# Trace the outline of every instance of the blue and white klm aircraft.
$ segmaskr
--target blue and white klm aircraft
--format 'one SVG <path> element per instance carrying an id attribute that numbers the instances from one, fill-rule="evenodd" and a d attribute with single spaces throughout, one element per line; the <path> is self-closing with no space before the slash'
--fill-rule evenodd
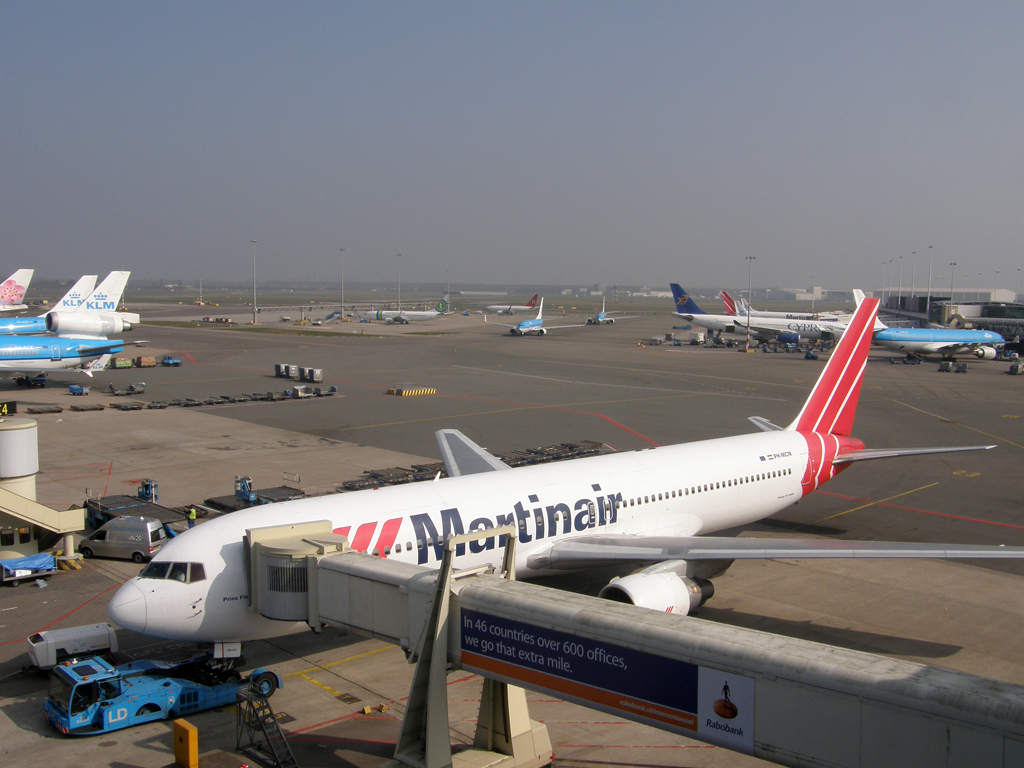
<path id="1" fill-rule="evenodd" d="M 617 320 L 634 319 L 640 316 L 632 316 L 612 317 L 618 312 L 606 312 L 606 297 L 602 297 L 602 309 L 592 317 L 588 318 L 586 322 L 587 325 L 593 325 L 614 324 Z"/>
<path id="2" fill-rule="evenodd" d="M 999 334 L 992 331 L 944 328 L 889 328 L 876 332 L 873 339 L 874 343 L 915 357 L 921 355 L 941 355 L 944 359 L 963 354 L 970 354 L 980 359 L 987 360 L 994 360 L 998 353 L 996 348 L 1005 344 L 1005 339 Z M 863 290 L 855 289 L 853 293 L 858 306 L 864 299 Z"/>
<path id="3" fill-rule="evenodd" d="M 896 456 L 983 449 L 991 446 L 867 450 L 851 433 L 878 301 L 872 298 L 860 307 L 795 420 L 786 429 L 757 418 L 758 433 L 516 468 L 509 467 L 455 430 L 436 433 L 449 478 L 255 507 L 214 519 L 163 544 L 148 566 L 122 586 L 108 605 L 109 618 L 126 629 L 158 637 L 200 643 L 237 643 L 304 630 L 306 624 L 268 619 L 249 606 L 253 588 L 246 538 L 248 530 L 317 522 L 348 539 L 353 550 L 430 569 L 439 566 L 445 539 L 454 534 L 512 525 L 517 529 L 516 574 L 526 579 L 565 570 L 617 564 L 643 570 L 610 582 L 601 596 L 665 612 L 687 614 L 713 595 L 711 581 L 737 559 L 849 557 L 1022 558 L 1024 547 L 898 543 L 868 541 L 715 537 L 705 535 L 758 521 L 792 505 L 856 462 Z M 501 566 L 502 544 L 495 535 L 455 548 L 455 567 Z"/>
<path id="4" fill-rule="evenodd" d="M 0 334 L 29 334 L 56 333 L 62 336 L 77 336 L 85 338 L 96 338 L 131 330 L 132 325 L 140 322 L 139 314 L 115 311 L 130 275 L 128 271 L 116 271 L 109 274 L 99 286 L 95 286 L 96 276 L 83 276 L 52 310 L 39 317 L 23 317 L 0 320 Z"/>
<path id="5" fill-rule="evenodd" d="M 555 326 L 545 327 L 542 315 L 544 298 L 541 298 L 537 315 L 537 317 L 524 320 L 515 325 L 510 325 L 488 321 L 486 314 L 484 317 L 484 323 L 502 326 L 510 329 L 510 333 L 514 335 L 537 335 L 541 336 L 546 335 L 549 330 L 554 330 L 566 328 L 582 327 L 584 323 L 579 323 L 571 325 Z"/>

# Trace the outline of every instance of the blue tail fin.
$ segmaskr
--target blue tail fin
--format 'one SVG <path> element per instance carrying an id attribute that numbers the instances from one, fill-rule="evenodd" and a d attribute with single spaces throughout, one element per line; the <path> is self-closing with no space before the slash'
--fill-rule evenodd
<path id="1" fill-rule="evenodd" d="M 670 285 L 674 299 L 677 313 L 694 314 L 707 314 L 700 309 L 689 295 L 677 284 L 674 283 Z"/>

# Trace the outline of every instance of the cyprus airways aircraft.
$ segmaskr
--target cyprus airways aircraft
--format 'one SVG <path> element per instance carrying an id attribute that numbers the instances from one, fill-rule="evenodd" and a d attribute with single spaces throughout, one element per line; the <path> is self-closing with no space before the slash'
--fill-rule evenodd
<path id="1" fill-rule="evenodd" d="M 501 315 L 511 315 L 530 312 L 536 308 L 538 298 L 539 294 L 535 294 L 527 305 L 492 305 L 485 308 L 485 313 Z"/>
<path id="2" fill-rule="evenodd" d="M 703 312 L 690 296 L 685 292 L 679 284 L 670 284 L 674 299 L 675 309 L 674 314 L 690 321 L 713 332 L 734 332 L 736 328 L 736 315 L 711 315 Z"/>
<path id="3" fill-rule="evenodd" d="M 435 306 L 432 310 L 421 311 L 405 310 L 379 310 L 365 312 L 362 317 L 368 321 L 382 321 L 386 324 L 403 324 L 413 321 L 423 321 L 435 319 L 445 314 L 449 306 L 449 295 L 446 294 Z"/>
<path id="4" fill-rule="evenodd" d="M 428 567 L 437 567 L 448 535 L 509 525 L 517 527 L 517 574 L 524 579 L 559 570 L 613 564 L 649 567 L 608 584 L 603 596 L 658 610 L 687 613 L 712 595 L 711 579 L 739 558 L 852 557 L 1024 557 L 1024 548 L 817 540 L 717 538 L 700 535 L 754 522 L 792 505 L 856 461 L 902 455 L 979 449 L 988 447 L 865 450 L 862 442 L 850 436 L 878 300 L 869 300 L 860 307 L 795 421 L 784 429 L 758 418 L 759 433 L 511 469 L 455 430 L 442 430 L 437 437 L 449 475 L 446 479 L 259 506 L 214 519 L 165 543 L 142 572 L 124 584 L 109 603 L 109 618 L 125 628 L 156 637 L 206 643 L 234 643 L 296 632 L 306 625 L 268 619 L 249 609 L 249 564 L 244 539 L 247 529 L 325 521 L 357 551 Z M 462 568 L 501 563 L 502 547 L 494 536 L 456 547 L 456 564 Z"/>

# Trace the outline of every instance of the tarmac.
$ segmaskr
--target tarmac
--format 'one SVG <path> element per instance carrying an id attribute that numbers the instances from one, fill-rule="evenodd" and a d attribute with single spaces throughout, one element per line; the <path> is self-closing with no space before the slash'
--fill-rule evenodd
<path id="1" fill-rule="evenodd" d="M 80 373 L 55 374 L 45 389 L 25 390 L 0 383 L 0 399 L 17 399 L 20 411 L 33 404 L 57 404 L 63 413 L 38 415 L 41 473 L 37 479 L 37 499 L 56 508 L 82 503 L 88 492 L 132 494 L 142 477 L 159 481 L 161 505 L 176 507 L 231 493 L 235 475 L 250 475 L 258 488 L 289 483 L 320 494 L 371 469 L 439 460 L 434 430 L 455 427 L 494 452 L 582 439 L 601 441 L 620 451 L 753 431 L 747 416 L 763 416 L 783 426 L 794 419 L 824 363 L 793 354 L 740 354 L 736 349 L 637 345 L 679 323 L 666 312 L 604 326 L 554 331 L 544 337 L 515 337 L 474 317 L 455 316 L 409 326 L 345 323 L 310 329 L 274 322 L 252 330 L 144 325 L 126 338 L 145 338 L 146 348 L 125 355 L 172 353 L 184 361 L 180 368 L 114 370 L 86 381 Z M 1021 462 L 1024 445 L 1024 379 L 1006 375 L 1007 363 L 971 361 L 968 374 L 938 373 L 936 363 L 890 366 L 888 352 L 871 352 L 853 433 L 872 448 L 996 444 L 992 451 L 917 457 L 857 464 L 814 494 L 742 535 L 807 535 L 862 539 L 1024 545 Z M 715 581 L 716 593 L 698 617 L 901 658 L 1024 685 L 1024 564 L 1007 561 L 988 566 L 938 561 L 803 561 L 739 562 Z M 247 668 L 270 665 L 287 680 L 272 702 L 301 766 L 378 766 L 390 759 L 412 673 L 400 649 L 327 629 L 247 645 Z M 72 739 L 58 735 L 42 717 L 47 678 L 24 670 L 25 637 L 37 630 L 106 621 L 106 603 L 117 587 L 139 569 L 129 561 L 89 560 L 81 571 L 54 576 L 47 586 L 0 590 L 0 753 L 5 763 L 30 768 L 58 763 L 149 767 L 173 763 L 170 722 L 155 723 L 98 737 Z M 530 693 L 531 716 L 548 724 L 557 766 L 748 766 L 761 761 Z M 273 376 L 275 362 L 320 368 L 337 397 L 152 410 L 71 412 L 71 404 L 123 402 L 100 390 L 146 381 L 142 402 L 282 390 L 293 384 Z M 235 715 L 227 707 L 188 718 L 199 727 L 204 767 L 252 763 L 235 752 Z M 481 681 L 457 671 L 449 677 L 452 744 L 471 743 Z M 182 647 L 118 630 L 123 656 L 173 656 Z M 599 574 L 555 580 L 551 586 L 595 592 L 604 584 Z M 417 382 L 437 395 L 401 398 L 383 394 L 395 382 Z M 181 322 L 211 311 L 175 307 L 163 317 Z M 92 383 L 89 397 L 71 397 L 64 383 Z"/>

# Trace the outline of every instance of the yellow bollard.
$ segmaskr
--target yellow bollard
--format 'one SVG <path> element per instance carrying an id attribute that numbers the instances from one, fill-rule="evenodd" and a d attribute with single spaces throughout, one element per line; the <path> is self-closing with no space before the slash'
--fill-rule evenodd
<path id="1" fill-rule="evenodd" d="M 179 768 L 199 768 L 198 749 L 198 731 L 196 727 L 183 719 L 178 719 L 173 722 L 174 750 L 175 765 Z"/>

